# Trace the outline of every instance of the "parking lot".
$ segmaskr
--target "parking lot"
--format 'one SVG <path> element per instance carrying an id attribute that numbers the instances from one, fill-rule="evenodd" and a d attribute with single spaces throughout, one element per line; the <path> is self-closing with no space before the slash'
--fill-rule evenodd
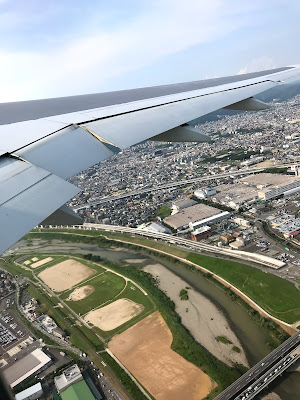
<path id="1" fill-rule="evenodd" d="M 22 353 L 26 350 L 30 350 L 37 341 L 34 341 L 34 338 L 31 337 L 31 333 L 19 318 L 15 310 L 11 308 L 7 308 L 7 299 L 1 300 L 0 317 L 0 357 L 2 360 L 3 365 L 7 366 L 19 358 Z M 10 300 L 10 306 L 13 300 Z"/>

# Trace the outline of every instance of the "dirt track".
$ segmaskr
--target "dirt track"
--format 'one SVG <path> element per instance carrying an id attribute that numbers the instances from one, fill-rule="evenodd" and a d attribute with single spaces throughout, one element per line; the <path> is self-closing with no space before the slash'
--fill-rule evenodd
<path id="1" fill-rule="evenodd" d="M 89 285 L 88 285 L 77 288 L 69 295 L 68 301 L 69 300 L 74 301 L 78 301 L 83 299 L 90 295 L 90 294 L 94 292 L 94 287 Z"/>
<path id="2" fill-rule="evenodd" d="M 63 291 L 71 288 L 75 285 L 86 279 L 97 271 L 84 265 L 74 260 L 70 259 L 62 262 L 46 269 L 38 275 L 49 287 L 56 291 Z"/>
<path id="3" fill-rule="evenodd" d="M 41 260 L 31 264 L 31 268 L 36 268 L 45 264 L 53 260 L 53 258 L 52 257 L 49 257 L 45 258 Z"/>
<path id="4" fill-rule="evenodd" d="M 157 400 L 199 400 L 204 398 L 212 390 L 212 384 L 208 375 L 207 375 L 197 367 L 184 359 L 170 348 L 172 341 L 172 335 L 167 325 L 158 311 L 157 311 L 125 331 L 119 335 L 114 336 L 109 343 L 109 348 L 112 352 L 150 393 Z"/>
<path id="5" fill-rule="evenodd" d="M 144 307 L 143 306 L 132 301 L 127 299 L 118 299 L 112 303 L 89 313 L 84 317 L 95 326 L 104 331 L 109 331 L 114 329 L 128 321 L 143 311 Z"/>

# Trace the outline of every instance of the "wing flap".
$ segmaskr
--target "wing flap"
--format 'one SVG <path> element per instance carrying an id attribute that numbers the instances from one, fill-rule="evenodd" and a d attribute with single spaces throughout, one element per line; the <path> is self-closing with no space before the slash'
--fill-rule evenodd
<path id="1" fill-rule="evenodd" d="M 109 148 L 89 132 L 77 126 L 71 126 L 36 142 L 16 152 L 18 156 L 64 179 L 66 179 L 109 157 L 114 154 Z"/>
<path id="2" fill-rule="evenodd" d="M 0 254 L 8 248 L 23 236 L 30 230 L 79 192 L 78 188 L 56 176 L 35 166 L 19 160 L 8 160 L 6 156 L 0 159 L 0 190 L 2 203 L 0 209 Z M 10 177 L 8 171 L 14 171 Z"/>

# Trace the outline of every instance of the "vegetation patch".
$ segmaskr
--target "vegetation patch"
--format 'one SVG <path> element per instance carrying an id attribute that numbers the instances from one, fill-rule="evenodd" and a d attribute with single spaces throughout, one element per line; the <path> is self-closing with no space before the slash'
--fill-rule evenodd
<path id="1" fill-rule="evenodd" d="M 87 284 L 93 287 L 94 291 L 88 296 L 78 301 L 69 300 L 71 294 L 74 290 L 74 288 L 63 293 L 61 297 L 76 313 L 82 315 L 103 304 L 113 299 L 124 289 L 126 285 L 126 281 L 121 277 L 111 272 L 107 271 L 108 272 L 101 273 L 93 278 L 89 279 L 87 283 L 84 283 L 76 286 L 77 289 Z"/>
<path id="2" fill-rule="evenodd" d="M 183 289 L 182 289 L 179 294 L 180 299 L 183 300 L 188 300 L 189 297 L 188 294 L 187 290 Z"/>
<path id="3" fill-rule="evenodd" d="M 236 347 L 238 346 L 234 346 L 233 345 L 232 350 L 238 353 L 242 352 L 241 351 L 240 348 Z"/>
<path id="4" fill-rule="evenodd" d="M 288 323 L 294 323 L 300 319 L 300 291 L 291 283 L 274 275 L 246 265 L 231 261 L 219 259 L 197 254 L 190 254 L 187 259 L 192 262 L 201 266 L 220 276 L 232 284 L 239 289 L 269 313 Z M 263 284 L 263 290 L 260 289 Z"/>
<path id="5" fill-rule="evenodd" d="M 171 211 L 169 207 L 166 205 L 164 205 L 162 206 L 154 212 L 156 216 L 158 216 L 162 218 L 163 219 L 171 215 Z"/>
<path id="6" fill-rule="evenodd" d="M 217 341 L 225 344 L 232 344 L 232 342 L 230 340 L 223 336 L 217 336 L 216 339 Z"/>

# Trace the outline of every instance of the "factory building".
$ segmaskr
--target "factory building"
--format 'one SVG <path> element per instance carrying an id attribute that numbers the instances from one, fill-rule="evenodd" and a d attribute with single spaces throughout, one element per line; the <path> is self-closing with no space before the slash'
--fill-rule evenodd
<path id="1" fill-rule="evenodd" d="M 37 374 L 48 367 L 52 362 L 51 358 L 40 349 L 35 349 L 35 350 L 18 361 L 16 362 L 4 371 L 3 374 L 6 381 L 10 386 L 12 388 L 29 378 L 35 374 Z"/>
<path id="2" fill-rule="evenodd" d="M 199 199 L 205 199 L 212 196 L 216 194 L 218 192 L 214 189 L 208 188 L 202 188 L 200 189 L 196 189 L 198 190 L 194 191 L 194 196 L 198 198 Z"/>
<path id="3" fill-rule="evenodd" d="M 263 200 L 270 200 L 278 197 L 282 195 L 284 196 L 288 196 L 295 193 L 300 191 L 300 179 L 299 181 L 293 182 L 286 185 L 283 185 L 272 188 L 271 189 L 267 188 L 262 190 L 258 192 L 258 197 Z"/>
<path id="4" fill-rule="evenodd" d="M 63 391 L 73 384 L 83 379 L 81 372 L 77 364 L 75 364 L 65 370 L 61 375 L 54 378 L 54 381 L 56 388 L 59 393 L 63 392 Z"/>
<path id="5" fill-rule="evenodd" d="M 169 216 L 164 219 L 164 223 L 176 230 L 182 230 L 191 227 L 193 230 L 205 225 L 210 225 L 219 221 L 220 215 L 221 214 L 219 209 L 207 205 L 201 204 L 197 204 L 183 209 L 181 211 L 173 215 Z M 195 224 L 195 227 L 191 226 L 191 224 Z M 221 219 L 222 219 L 226 216 L 222 216 Z M 227 212 L 228 216 L 230 214 Z"/>
<path id="6" fill-rule="evenodd" d="M 220 212 L 210 217 L 198 220 L 199 221 L 189 223 L 189 227 L 193 230 L 196 230 L 206 225 L 212 225 L 217 223 L 225 219 L 230 218 L 230 213 L 226 211 L 224 212 Z"/>
<path id="7" fill-rule="evenodd" d="M 197 204 L 197 202 L 196 201 L 189 198 L 181 200 L 180 200 L 173 203 L 171 208 L 172 212 L 172 216 L 173 215 L 184 209 L 188 207 L 190 207 Z"/>
<path id="8" fill-rule="evenodd" d="M 40 382 L 16 394 L 15 399 L 16 400 L 36 400 L 43 396 L 43 392 L 42 387 Z"/>
<path id="9" fill-rule="evenodd" d="M 202 226 L 202 227 L 192 232 L 191 233 L 191 239 L 194 241 L 199 241 L 206 238 L 211 235 L 211 228 L 208 226 Z"/>
<path id="10" fill-rule="evenodd" d="M 61 375 L 54 378 L 54 382 L 57 390 L 62 400 L 101 400 L 102 396 L 95 386 L 91 384 L 90 378 L 86 380 L 83 376 L 77 364 L 75 364 L 65 370 Z"/>

